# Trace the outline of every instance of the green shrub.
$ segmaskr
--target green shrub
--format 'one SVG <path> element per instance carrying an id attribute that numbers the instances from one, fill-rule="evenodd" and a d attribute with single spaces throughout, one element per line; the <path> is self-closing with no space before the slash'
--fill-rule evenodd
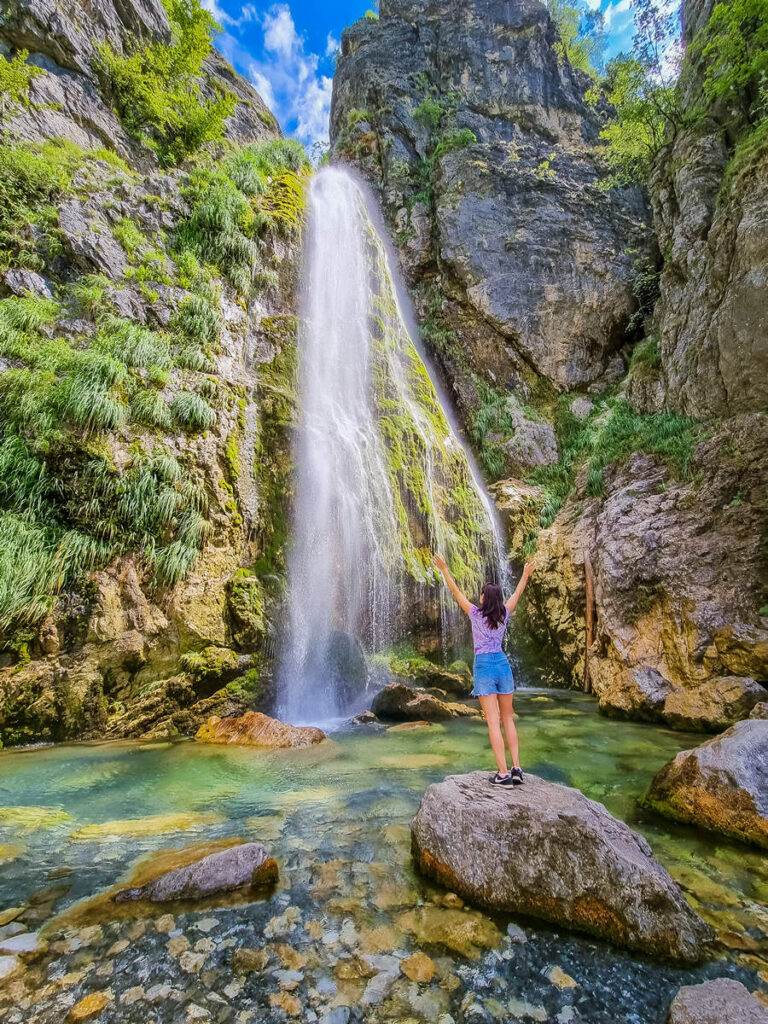
<path id="1" fill-rule="evenodd" d="M 102 274 L 93 274 L 80 277 L 68 287 L 68 293 L 74 301 L 78 310 L 95 318 L 99 318 L 109 312 L 107 305 L 107 296 L 113 285 L 109 278 Z"/>
<path id="2" fill-rule="evenodd" d="M 173 586 L 187 575 L 199 557 L 200 553 L 199 549 L 190 546 L 182 541 L 175 541 L 157 551 L 154 561 L 154 567 L 157 578 L 160 583 L 169 586 Z"/>
<path id="3" fill-rule="evenodd" d="M 144 389 L 137 392 L 132 401 L 131 408 L 132 418 L 137 422 L 163 429 L 171 429 L 173 418 L 169 406 L 163 397 L 157 390 Z"/>
<path id="4" fill-rule="evenodd" d="M 131 261 L 135 261 L 139 255 L 141 249 L 149 244 L 146 238 L 134 222 L 127 218 L 123 218 L 114 225 L 112 230 L 114 236 L 123 248 Z"/>
<path id="5" fill-rule="evenodd" d="M 510 414 L 506 396 L 477 377 L 475 383 L 478 399 L 478 403 L 472 414 L 470 433 L 476 448 L 481 466 L 490 480 L 498 479 L 503 473 L 505 462 L 503 442 L 514 433 L 514 423 Z"/>
<path id="6" fill-rule="evenodd" d="M 4 120 L 17 111 L 29 108 L 30 104 L 29 94 L 32 81 L 45 73 L 43 69 L 35 65 L 26 63 L 29 55 L 27 49 L 22 49 L 10 60 L 0 54 L 0 120 Z"/>
<path id="7" fill-rule="evenodd" d="M 172 361 L 169 340 L 163 335 L 155 332 L 132 321 L 116 317 L 110 317 L 102 327 L 92 349 L 111 354 L 129 367 L 158 367 L 166 369 L 171 367 Z"/>
<path id="8" fill-rule="evenodd" d="M 224 169 L 227 175 L 241 192 L 250 197 L 264 194 L 268 189 L 270 181 L 286 171 L 297 173 L 307 170 L 308 162 L 304 148 L 298 141 L 291 139 L 278 139 L 245 146 L 232 156 L 225 165 Z"/>
<path id="9" fill-rule="evenodd" d="M 175 420 L 179 425 L 188 430 L 209 430 L 216 421 L 216 413 L 206 401 L 198 394 L 186 391 L 180 391 L 174 398 L 171 404 L 171 411 Z"/>
<path id="10" fill-rule="evenodd" d="M 203 63 L 210 53 L 213 37 L 220 28 L 198 0 L 164 0 L 173 35 L 172 43 L 150 42 L 144 45 L 137 38 L 128 43 L 125 57 L 106 43 L 99 45 L 99 70 L 108 84 L 117 114 L 129 134 L 154 149 L 164 165 L 177 164 L 206 144 L 223 138 L 225 120 L 234 110 L 237 100 L 233 93 L 216 90 L 211 98 L 205 98 L 198 83 L 203 71 Z"/>
<path id="11" fill-rule="evenodd" d="M 207 299 L 199 295 L 191 295 L 181 303 L 172 321 L 171 326 L 179 330 L 189 338 L 204 346 L 213 344 L 218 341 L 221 325 L 221 320 L 217 311 Z"/>

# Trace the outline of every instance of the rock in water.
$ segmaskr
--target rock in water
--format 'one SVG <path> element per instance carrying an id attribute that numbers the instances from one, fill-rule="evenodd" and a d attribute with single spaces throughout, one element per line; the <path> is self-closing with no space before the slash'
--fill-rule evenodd
<path id="1" fill-rule="evenodd" d="M 578 791 L 529 775 L 524 786 L 509 790 L 489 786 L 487 772 L 474 772 L 467 775 L 451 776 L 427 789 L 411 827 L 413 855 L 421 871 L 473 902 L 493 910 L 522 913 L 593 934 L 616 944 L 661 956 L 693 962 L 700 960 L 715 934 L 687 903 L 680 888 L 653 856 L 647 841 Z"/>
<path id="2" fill-rule="evenodd" d="M 377 694 L 372 705 L 372 711 L 382 719 L 401 721 L 440 721 L 465 716 L 471 716 L 477 713 L 474 709 L 457 702 L 446 702 L 431 694 L 402 683 L 393 683 L 388 685 Z"/>
<path id="3" fill-rule="evenodd" d="M 739 982 L 733 979 L 719 978 L 696 985 L 686 986 L 679 990 L 672 1003 L 667 1024 L 742 1024 L 768 1024 L 768 1009 Z"/>
<path id="4" fill-rule="evenodd" d="M 277 864 L 265 847 L 258 843 L 247 843 L 229 848 L 209 855 L 196 862 L 166 873 L 138 888 L 123 890 L 117 893 L 114 898 L 118 903 L 133 900 L 148 900 L 156 902 L 184 899 L 197 899 L 245 888 L 265 886 L 276 881 L 278 874 Z"/>
<path id="5" fill-rule="evenodd" d="M 211 717 L 197 732 L 195 739 L 200 742 L 223 744 L 235 744 L 269 748 L 298 747 L 306 747 L 323 741 L 326 737 L 322 730 L 312 727 L 298 727 L 285 723 L 259 712 L 247 712 L 241 716 L 230 718 Z"/>
<path id="6" fill-rule="evenodd" d="M 654 778 L 646 800 L 647 804 L 667 816 L 768 848 L 768 719 L 755 718 L 740 722 L 719 736 L 691 750 L 683 751 L 665 765 Z"/>

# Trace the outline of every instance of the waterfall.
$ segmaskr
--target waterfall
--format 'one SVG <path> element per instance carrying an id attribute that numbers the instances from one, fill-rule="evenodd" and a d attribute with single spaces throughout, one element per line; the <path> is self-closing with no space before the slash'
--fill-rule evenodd
<path id="1" fill-rule="evenodd" d="M 457 579 L 474 594 L 485 573 L 499 574 L 505 559 L 493 509 L 445 411 L 404 317 L 392 266 L 363 188 L 344 170 L 327 167 L 311 181 L 302 314 L 299 329 L 299 424 L 296 447 L 296 487 L 288 570 L 287 636 L 279 674 L 280 716 L 292 722 L 329 720 L 349 710 L 365 669 L 355 637 L 368 654 L 402 639 L 407 618 L 435 600 L 432 552 L 444 555 Z M 445 629 L 448 605 L 442 604 Z"/>

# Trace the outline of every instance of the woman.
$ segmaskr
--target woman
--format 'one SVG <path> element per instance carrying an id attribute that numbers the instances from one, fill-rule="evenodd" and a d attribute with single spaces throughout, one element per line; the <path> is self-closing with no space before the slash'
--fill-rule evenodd
<path id="1" fill-rule="evenodd" d="M 515 686 L 509 662 L 502 650 L 502 643 L 509 616 L 515 609 L 535 566 L 534 562 L 527 563 L 516 589 L 505 603 L 501 587 L 487 581 L 482 588 L 479 607 L 469 602 L 452 578 L 444 559 L 435 556 L 434 562 L 463 611 L 469 615 L 472 627 L 474 647 L 474 681 L 473 696 L 477 696 L 487 723 L 491 744 L 498 768 L 497 773 L 488 780 L 495 785 L 523 784 L 523 775 L 519 762 L 518 738 L 513 715 L 513 695 Z M 508 771 L 504 742 L 501 730 L 502 722 L 512 761 L 512 770 Z"/>

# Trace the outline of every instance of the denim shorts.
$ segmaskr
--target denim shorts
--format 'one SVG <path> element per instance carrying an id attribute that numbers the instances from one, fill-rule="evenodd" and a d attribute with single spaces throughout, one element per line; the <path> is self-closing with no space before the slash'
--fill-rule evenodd
<path id="1" fill-rule="evenodd" d="M 503 652 L 487 654 L 477 654 L 474 659 L 474 686 L 472 696 L 485 696 L 493 694 L 509 694 L 514 692 L 515 686 L 509 661 Z"/>

